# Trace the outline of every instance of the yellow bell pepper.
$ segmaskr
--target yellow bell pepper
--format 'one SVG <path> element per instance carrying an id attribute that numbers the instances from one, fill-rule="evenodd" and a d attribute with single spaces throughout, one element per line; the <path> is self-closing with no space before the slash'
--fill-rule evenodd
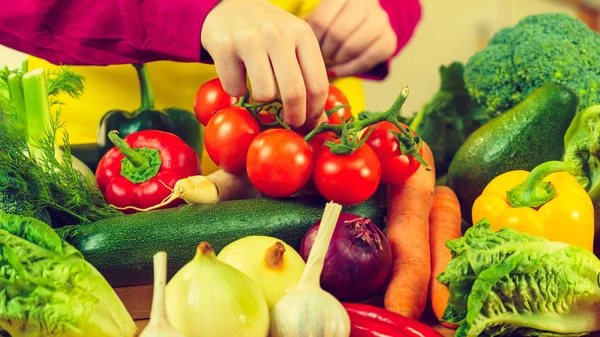
<path id="1" fill-rule="evenodd" d="M 541 164 L 530 172 L 519 170 L 507 172 L 498 176 L 491 181 L 475 201 L 472 210 L 473 224 L 484 218 L 488 219 L 494 231 L 504 228 L 513 228 L 522 232 L 543 237 L 552 241 L 557 241 L 580 246 L 593 252 L 594 230 L 594 207 L 592 201 L 585 190 L 569 172 L 573 169 L 572 165 L 558 161 L 552 161 Z"/>

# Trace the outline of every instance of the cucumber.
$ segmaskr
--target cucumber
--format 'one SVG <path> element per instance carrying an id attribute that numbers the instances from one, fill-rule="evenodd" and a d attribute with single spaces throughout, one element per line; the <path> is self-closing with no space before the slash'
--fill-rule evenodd
<path id="1" fill-rule="evenodd" d="M 59 229 L 59 234 L 82 253 L 88 261 L 98 269 L 113 287 L 153 284 L 153 254 L 164 249 L 168 255 L 169 277 L 192 259 L 196 252 L 197 245 L 202 241 L 209 242 L 217 253 L 228 244 L 243 237 L 254 235 L 263 235 L 277 237 L 297 250 L 305 233 L 322 215 L 327 202 L 319 196 L 304 196 L 285 199 L 255 199 L 228 201 L 209 205 L 188 205 L 176 208 L 145 212 L 115 217 L 79 226 L 74 229 Z M 369 218 L 381 228 L 384 227 L 384 213 L 373 198 L 358 205 L 344 208 L 343 211 Z"/>
<path id="2" fill-rule="evenodd" d="M 561 160 L 564 150 L 564 136 L 577 111 L 578 98 L 575 92 L 566 86 L 555 83 L 548 83 L 535 90 L 516 106 L 490 121 L 471 134 L 459 149 L 451 163 L 448 172 L 448 185 L 454 189 L 460 202 L 463 216 L 467 222 L 472 222 L 472 205 L 488 183 L 497 176 L 508 171 L 517 170 L 531 170 L 543 162 L 554 160 Z"/>

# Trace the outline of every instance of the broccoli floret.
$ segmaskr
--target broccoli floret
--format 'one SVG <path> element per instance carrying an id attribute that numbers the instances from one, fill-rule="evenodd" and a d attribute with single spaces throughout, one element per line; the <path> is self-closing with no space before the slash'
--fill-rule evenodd
<path id="1" fill-rule="evenodd" d="M 580 101 L 579 110 L 600 103 L 600 35 L 581 21 L 565 13 L 552 13 L 527 16 L 514 26 L 501 29 L 494 35 L 485 48 L 472 56 L 466 64 L 464 76 L 466 86 L 470 95 L 487 109 L 491 115 L 506 111 L 518 103 L 536 89 L 546 83 L 553 81 L 569 86 L 578 94 Z"/>

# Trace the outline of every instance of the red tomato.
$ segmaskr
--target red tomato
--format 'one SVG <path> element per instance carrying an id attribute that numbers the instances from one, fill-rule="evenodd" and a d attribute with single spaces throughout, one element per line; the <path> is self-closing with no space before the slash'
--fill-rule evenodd
<path id="1" fill-rule="evenodd" d="M 335 132 L 323 132 L 318 134 L 317 134 L 310 139 L 308 143 L 311 148 L 313 152 L 313 156 L 316 160 L 322 151 L 329 150 L 329 147 L 324 144 L 329 141 L 336 141 L 336 136 Z"/>
<path id="2" fill-rule="evenodd" d="M 301 136 L 287 129 L 270 129 L 257 136 L 252 143 L 248 151 L 246 169 L 251 182 L 262 193 L 270 197 L 287 197 L 295 193 L 303 187 L 309 180 L 313 164 L 313 159 L 310 147 Z"/>
<path id="3" fill-rule="evenodd" d="M 213 162 L 226 171 L 232 173 L 236 173 L 243 172 L 246 167 L 246 156 L 250 145 L 256 136 L 260 134 L 261 129 L 259 124 L 255 117 L 244 108 L 236 106 L 231 106 L 221 110 L 211 118 L 206 128 L 204 136 L 205 148 Z"/>
<path id="4" fill-rule="evenodd" d="M 402 183 L 412 176 L 419 168 L 420 164 L 413 156 L 401 153 L 398 141 L 391 131 L 400 132 L 400 130 L 393 124 L 387 121 L 384 121 L 371 126 L 365 131 L 364 136 L 372 127 L 373 130 L 366 142 L 375 152 L 380 161 L 382 168 L 382 172 L 381 183 L 386 184 L 398 184 Z M 402 128 L 407 126 L 401 123 Z M 413 130 L 413 135 L 417 134 Z"/>
<path id="5" fill-rule="evenodd" d="M 375 192 L 379 184 L 381 176 L 381 165 L 375 153 L 369 145 L 364 144 L 351 154 L 334 154 L 329 151 L 323 151 L 318 158 L 315 163 L 313 171 L 313 180 L 319 192 L 325 199 L 333 201 L 345 206 L 361 203 L 371 197 Z"/>
<path id="6" fill-rule="evenodd" d="M 277 122 L 275 115 L 269 112 L 262 112 L 259 114 L 259 118 L 262 124 L 268 124 L 272 123 Z"/>
<path id="7" fill-rule="evenodd" d="M 206 82 L 200 86 L 196 94 L 194 102 L 194 110 L 198 120 L 200 121 L 202 125 L 206 126 L 214 114 L 221 110 L 238 102 L 238 98 L 229 96 L 223 89 L 222 85 L 218 77 Z"/>
<path id="8" fill-rule="evenodd" d="M 329 84 L 329 92 L 325 106 L 324 110 L 328 110 L 338 105 L 348 105 L 349 103 L 347 98 L 341 90 L 332 84 Z M 330 124 L 335 124 L 342 125 L 342 120 L 348 121 L 352 116 L 350 108 L 341 108 L 331 115 L 328 119 Z"/>

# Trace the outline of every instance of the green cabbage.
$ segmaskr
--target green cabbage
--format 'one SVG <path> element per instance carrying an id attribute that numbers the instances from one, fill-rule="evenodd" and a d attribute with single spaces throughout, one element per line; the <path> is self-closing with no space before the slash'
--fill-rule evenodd
<path id="1" fill-rule="evenodd" d="M 59 237 L 50 226 L 34 218 L 0 213 L 0 326 L 13 337 L 130 337 L 137 335 L 137 327 L 118 296 L 99 272 L 83 258 L 82 254 Z"/>
<path id="2" fill-rule="evenodd" d="M 509 335 L 532 336 L 577 336 L 600 330 L 600 260 L 591 252 L 579 247 L 551 241 L 506 228 L 494 233 L 488 221 L 484 219 L 466 231 L 464 236 L 447 243 L 453 258 L 444 272 L 437 276 L 437 280 L 448 287 L 450 293 L 449 304 L 441 320 L 460 325 L 455 337 L 476 336 L 505 336 Z"/>

